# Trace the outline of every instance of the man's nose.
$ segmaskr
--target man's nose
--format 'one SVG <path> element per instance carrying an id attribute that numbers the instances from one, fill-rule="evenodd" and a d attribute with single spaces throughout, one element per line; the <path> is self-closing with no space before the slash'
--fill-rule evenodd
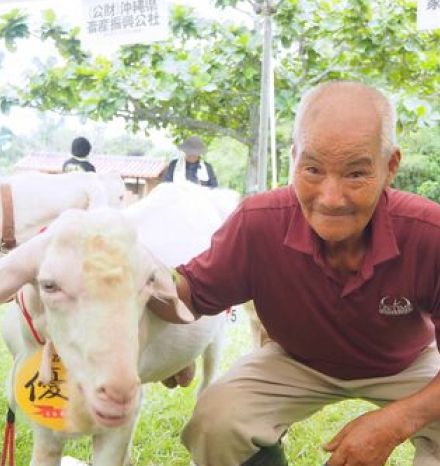
<path id="1" fill-rule="evenodd" d="M 333 209 L 337 209 L 345 206 L 346 202 L 345 201 L 344 189 L 342 181 L 339 177 L 329 176 L 322 181 L 320 188 L 320 195 L 319 199 L 321 206 L 329 210 Z"/>

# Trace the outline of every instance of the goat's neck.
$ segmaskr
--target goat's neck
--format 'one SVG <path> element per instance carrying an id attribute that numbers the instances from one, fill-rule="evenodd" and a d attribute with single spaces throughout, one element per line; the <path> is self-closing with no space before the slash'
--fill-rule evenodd
<path id="1" fill-rule="evenodd" d="M 170 324 L 157 316 L 152 311 L 148 309 L 148 306 L 145 306 L 144 312 L 142 314 L 139 326 L 139 344 L 141 349 L 143 349 L 149 344 L 150 344 L 156 340 L 161 338 L 163 330 L 167 328 Z"/>

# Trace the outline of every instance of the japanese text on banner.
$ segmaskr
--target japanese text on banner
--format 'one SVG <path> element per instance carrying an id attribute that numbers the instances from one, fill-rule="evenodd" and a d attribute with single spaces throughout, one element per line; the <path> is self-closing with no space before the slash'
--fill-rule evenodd
<path id="1" fill-rule="evenodd" d="M 110 37 L 113 45 L 119 45 L 135 43 L 140 43 L 144 44 L 167 39 L 169 35 L 168 14 L 168 5 L 167 0 L 82 0 L 84 21 L 83 28 L 89 40 L 97 41 L 101 39 L 108 41 Z"/>

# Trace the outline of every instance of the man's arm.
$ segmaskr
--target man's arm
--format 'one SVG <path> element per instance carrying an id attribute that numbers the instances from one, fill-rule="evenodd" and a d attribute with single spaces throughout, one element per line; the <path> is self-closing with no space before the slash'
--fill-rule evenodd
<path id="1" fill-rule="evenodd" d="M 92 163 L 88 162 L 86 162 L 86 164 L 84 166 L 86 172 L 96 172 L 96 168 L 95 167 Z"/>
<path id="2" fill-rule="evenodd" d="M 440 420 L 440 373 L 423 389 L 410 396 L 394 402 L 382 408 L 366 414 L 347 424 L 329 443 L 325 445 L 324 449 L 332 454 L 327 464 L 331 466 L 383 466 L 395 447 L 409 438 L 431 422 Z"/>

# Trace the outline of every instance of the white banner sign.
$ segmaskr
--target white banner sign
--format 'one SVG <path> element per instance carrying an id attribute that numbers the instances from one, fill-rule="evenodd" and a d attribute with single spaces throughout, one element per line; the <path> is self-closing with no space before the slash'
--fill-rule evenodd
<path id="1" fill-rule="evenodd" d="M 440 0 L 418 0 L 417 24 L 417 28 L 421 30 L 430 30 L 440 28 Z"/>
<path id="2" fill-rule="evenodd" d="M 104 43 L 113 47 L 128 44 L 145 44 L 168 39 L 169 33 L 168 0 L 82 0 L 83 12 L 83 36 L 87 43 L 91 45 Z"/>

